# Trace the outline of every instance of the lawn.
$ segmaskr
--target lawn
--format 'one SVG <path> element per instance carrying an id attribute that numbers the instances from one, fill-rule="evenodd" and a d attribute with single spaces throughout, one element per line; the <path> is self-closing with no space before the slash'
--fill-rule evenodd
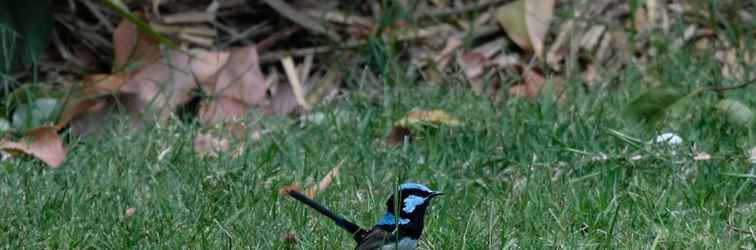
<path id="1" fill-rule="evenodd" d="M 462 85 L 432 86 L 422 83 L 363 82 L 350 79 L 353 91 L 312 111 L 324 115 L 322 121 L 295 123 L 286 118 L 253 118 L 253 122 L 271 130 L 260 140 L 212 158 L 202 158 L 192 151 L 192 138 L 203 130 L 189 118 L 136 130 L 122 124 L 98 136 L 81 139 L 68 138 L 69 155 L 60 169 L 51 169 L 30 158 L 18 157 L 0 162 L 0 247 L 7 249 L 351 249 L 355 245 L 350 236 L 302 204 L 279 194 L 279 188 L 294 183 L 315 183 L 334 167 L 341 164 L 341 175 L 315 199 L 363 226 L 371 226 L 383 214 L 386 197 L 402 182 L 419 182 L 446 193 L 431 204 L 420 249 L 592 248 L 749 249 L 756 247 L 756 181 L 747 152 L 755 146 L 751 130 L 731 126 L 706 105 L 716 102 L 715 95 L 704 94 L 682 104 L 656 127 L 644 126 L 623 112 L 631 99 L 647 88 L 639 71 L 630 66 L 612 77 L 614 82 L 587 92 L 576 82 L 567 82 L 569 98 L 559 102 L 545 95 L 535 101 L 508 99 L 498 103 L 479 97 Z M 419 109 L 442 109 L 465 122 L 459 127 L 440 126 L 416 130 L 414 142 L 390 148 L 383 143 L 393 124 L 408 111 Z M 683 58 L 658 59 L 669 60 L 658 79 L 691 84 L 702 78 L 710 65 Z M 684 140 L 680 146 L 652 145 L 645 143 L 661 132 L 675 132 Z M 726 94 L 754 106 L 753 86 Z M 378 89 L 378 95 L 360 95 L 362 87 Z M 693 160 L 697 152 L 708 152 L 711 160 Z M 295 243 L 283 239 L 293 234 Z"/>

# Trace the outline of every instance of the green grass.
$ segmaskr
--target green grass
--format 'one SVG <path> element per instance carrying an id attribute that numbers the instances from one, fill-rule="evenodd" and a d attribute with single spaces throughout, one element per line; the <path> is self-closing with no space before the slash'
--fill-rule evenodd
<path id="1" fill-rule="evenodd" d="M 545 97 L 533 102 L 514 99 L 495 104 L 460 86 L 430 87 L 391 73 L 404 67 L 385 55 L 378 41 L 370 46 L 369 65 L 382 75 L 376 83 L 356 77 L 348 83 L 353 93 L 315 110 L 326 115 L 322 123 L 293 124 L 282 118 L 261 118 L 257 122 L 273 131 L 256 142 L 214 158 L 202 159 L 193 152 L 192 139 L 203 130 L 196 124 L 181 119 L 139 130 L 117 127 L 98 137 L 67 140 L 69 155 L 61 168 L 52 170 L 26 156 L 0 162 L 0 249 L 287 249 L 353 249 L 351 237 L 301 203 L 278 194 L 278 188 L 293 183 L 314 183 L 342 161 L 341 176 L 315 199 L 363 226 L 371 226 L 383 213 L 386 199 L 400 182 L 420 182 L 447 193 L 432 203 L 420 247 L 424 249 L 580 248 L 621 249 L 747 249 L 756 247 L 756 180 L 745 152 L 756 145 L 752 128 L 732 128 L 709 107 L 718 100 L 710 92 L 678 104 L 656 130 L 648 130 L 622 112 L 633 97 L 648 87 L 647 78 L 692 89 L 693 84 L 712 84 L 709 74 L 720 67 L 710 57 L 664 51 L 642 73 L 635 65 L 611 74 L 609 87 L 586 91 L 576 82 L 567 82 L 569 98 L 561 103 Z M 382 145 L 393 123 L 414 108 L 443 109 L 465 121 L 462 127 L 418 130 L 416 143 L 393 148 Z M 659 131 L 674 131 L 686 140 L 676 148 L 635 143 L 622 135 L 648 141 Z M 755 108 L 754 86 L 726 94 Z M 692 161 L 692 148 L 712 154 L 712 161 Z M 298 239 L 296 244 L 287 244 L 282 238 L 291 231 Z M 634 155 L 645 155 L 643 160 L 627 160 Z M 136 208 L 134 215 L 126 216 L 127 208 Z M 600 161 L 591 159 L 604 154 L 608 159 Z"/>
<path id="2" fill-rule="evenodd" d="M 582 94 L 562 105 L 543 100 L 534 104 L 516 100 L 496 105 L 461 88 L 397 87 L 379 104 L 355 97 L 318 110 L 327 116 L 323 123 L 287 127 L 278 119 L 260 121 L 270 127 L 281 127 L 256 144 L 248 145 L 240 156 L 224 155 L 214 159 L 201 159 L 192 152 L 191 140 L 199 131 L 196 125 L 178 122 L 141 130 L 117 129 L 103 136 L 69 143 L 69 157 L 59 170 L 46 169 L 39 162 L 23 158 L 3 162 L 0 177 L 0 240 L 3 248 L 106 248 L 171 249 L 185 247 L 196 249 L 241 248 L 272 249 L 287 248 L 282 237 L 291 230 L 299 240 L 294 249 L 350 248 L 354 245 L 349 235 L 298 202 L 278 195 L 278 188 L 291 183 L 315 181 L 343 160 L 342 173 L 330 188 L 316 196 L 319 201 L 364 226 L 372 225 L 383 212 L 385 200 L 398 182 L 418 181 L 449 194 L 432 202 L 421 246 L 426 249 L 495 249 L 518 246 L 525 248 L 648 248 L 653 245 L 666 248 L 724 248 L 755 247 L 754 236 L 743 230 L 756 230 L 756 186 L 751 179 L 728 175 L 732 173 L 747 174 L 750 167 L 743 152 L 750 146 L 747 133 L 734 130 L 707 111 L 686 112 L 676 131 L 687 140 L 674 156 L 666 153 L 671 149 L 632 145 L 609 131 L 615 130 L 644 139 L 651 136 L 617 111 L 631 94 Z M 392 122 L 414 107 L 442 108 L 466 121 L 464 127 L 421 130 L 417 143 L 388 149 L 381 143 Z M 694 161 L 689 158 L 691 145 L 715 155 L 712 161 Z M 654 152 L 660 156 L 632 162 L 622 157 Z M 595 161 L 575 150 L 611 156 L 607 161 Z M 128 207 L 137 208 L 132 217 L 124 216 Z"/>

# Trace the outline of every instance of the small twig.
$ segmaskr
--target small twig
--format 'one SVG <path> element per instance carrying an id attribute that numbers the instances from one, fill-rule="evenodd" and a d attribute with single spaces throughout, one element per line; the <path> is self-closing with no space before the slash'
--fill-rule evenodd
<path id="1" fill-rule="evenodd" d="M 751 230 L 748 230 L 735 227 L 735 226 L 728 223 L 728 225 L 727 225 L 732 231 L 743 234 L 750 235 L 753 233 Z"/>
<path id="2" fill-rule="evenodd" d="M 302 30 L 302 26 L 292 26 L 292 27 L 272 33 L 268 37 L 261 41 L 256 44 L 258 51 L 264 51 L 271 47 L 274 44 L 282 40 L 287 38 L 293 34 L 298 32 Z"/>
<path id="3" fill-rule="evenodd" d="M 722 86 L 712 87 L 708 89 L 714 91 L 715 91 L 719 93 L 725 92 L 731 90 L 743 88 L 754 83 L 756 83 L 756 78 L 753 78 L 741 84 L 736 85 L 732 86 Z"/>
<path id="4" fill-rule="evenodd" d="M 84 62 L 79 58 L 73 55 L 73 53 L 68 50 L 60 39 L 58 33 L 59 32 L 53 31 L 51 35 L 52 40 L 60 55 L 63 59 L 69 61 L 73 63 L 77 66 L 81 68 L 85 68 L 87 66 L 85 62 Z"/>
<path id="5" fill-rule="evenodd" d="M 449 8 L 435 9 L 419 13 L 414 17 L 418 18 L 422 18 L 431 17 L 435 18 L 442 17 L 480 10 L 491 6 L 514 1 L 512 0 L 489 0 L 491 1 L 486 1 L 474 3 L 466 5 L 456 8 Z"/>
<path id="6" fill-rule="evenodd" d="M 261 55 L 259 59 L 261 63 L 271 63 L 280 61 L 283 58 L 289 56 L 296 57 L 300 57 L 312 54 L 317 54 L 329 52 L 338 49 L 349 49 L 358 47 L 367 44 L 367 40 L 362 40 L 358 41 L 352 41 L 344 43 L 339 46 L 318 46 L 307 48 L 288 50 L 282 50 L 269 52 Z M 489 35 L 499 31 L 499 27 L 493 27 L 489 28 L 482 28 L 474 32 L 471 36 L 474 40 L 475 39 Z M 425 38 L 432 35 L 425 32 L 421 33 L 416 31 L 414 34 L 410 34 L 399 37 L 399 41 L 404 41 Z M 445 29 L 435 29 L 435 31 L 441 32 Z"/>
<path id="7" fill-rule="evenodd" d="M 311 17 L 305 13 L 303 13 L 294 9 L 289 5 L 281 0 L 262 0 L 277 12 L 288 19 L 309 30 L 318 33 L 323 34 L 327 36 L 331 39 L 335 41 L 339 41 L 340 39 L 337 34 L 332 32 L 325 27 L 323 23 Z"/>
<path id="8" fill-rule="evenodd" d="M 336 49 L 348 49 L 358 47 L 368 43 L 365 41 L 358 41 L 354 42 L 348 42 L 343 45 L 339 46 L 318 46 L 307 48 L 288 50 L 275 51 L 260 55 L 260 63 L 270 63 L 279 61 L 283 58 L 288 56 L 295 57 L 300 57 L 305 56 L 309 54 L 318 54 L 332 51 Z"/>
<path id="9" fill-rule="evenodd" d="M 162 21 L 166 24 L 191 23 L 207 23 L 212 22 L 215 18 L 214 13 L 200 12 L 188 12 L 184 13 L 179 13 L 168 15 L 162 16 Z"/>
<path id="10" fill-rule="evenodd" d="M 114 27 L 112 23 L 110 23 L 109 19 L 103 15 L 102 11 L 93 3 L 89 0 L 82 0 L 82 1 L 87 8 L 92 12 L 94 16 L 98 19 L 99 23 L 106 27 L 107 31 L 111 32 L 112 33 L 114 29 Z"/>
<path id="11" fill-rule="evenodd" d="M 219 47 L 224 48 L 230 46 L 232 43 L 243 40 L 267 31 L 271 29 L 267 22 L 262 23 L 257 25 L 252 26 L 245 30 L 240 33 L 233 30 L 229 28 L 225 30 L 231 37 L 226 41 L 219 45 Z M 218 23 L 214 23 L 216 27 L 221 28 L 226 27 Z"/>
<path id="12" fill-rule="evenodd" d="M 297 102 L 301 106 L 307 110 L 310 110 L 310 105 L 306 102 L 305 93 L 304 89 L 300 80 L 292 57 L 289 56 L 282 59 L 281 62 L 283 66 L 288 79 Z"/>
<path id="13" fill-rule="evenodd" d="M 213 38 L 206 37 L 186 32 L 180 32 L 179 35 L 179 39 L 183 41 L 202 46 L 206 48 L 209 48 L 213 46 L 214 40 Z"/>

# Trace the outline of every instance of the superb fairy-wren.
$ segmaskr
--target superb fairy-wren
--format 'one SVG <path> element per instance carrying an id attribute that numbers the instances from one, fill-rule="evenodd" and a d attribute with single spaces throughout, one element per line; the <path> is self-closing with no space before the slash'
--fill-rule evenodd
<path id="1" fill-rule="evenodd" d="M 415 250 L 424 226 L 424 218 L 426 210 L 432 198 L 443 193 L 434 191 L 424 185 L 415 183 L 406 183 L 400 185 L 398 193 L 390 196 L 386 203 L 387 211 L 377 224 L 370 229 L 364 229 L 332 212 L 300 192 L 292 189 L 285 191 L 288 195 L 306 204 L 331 219 L 338 225 L 350 233 L 357 243 L 356 250 L 386 250 L 390 249 L 399 250 Z M 399 197 L 398 201 L 395 197 Z"/>

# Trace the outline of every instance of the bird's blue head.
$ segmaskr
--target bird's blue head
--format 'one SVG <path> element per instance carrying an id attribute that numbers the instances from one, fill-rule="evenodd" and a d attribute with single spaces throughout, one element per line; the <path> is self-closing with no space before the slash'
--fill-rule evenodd
<path id="1" fill-rule="evenodd" d="M 433 197 L 443 194 L 443 193 L 431 190 L 425 185 L 414 183 L 405 183 L 400 185 L 398 193 L 391 196 L 386 203 L 387 207 L 387 211 L 377 225 L 387 231 L 393 231 L 398 225 L 401 230 L 408 234 L 419 236 L 423 228 L 425 211 Z M 398 202 L 394 197 L 399 197 Z M 399 216 L 397 219 L 397 209 Z"/>

